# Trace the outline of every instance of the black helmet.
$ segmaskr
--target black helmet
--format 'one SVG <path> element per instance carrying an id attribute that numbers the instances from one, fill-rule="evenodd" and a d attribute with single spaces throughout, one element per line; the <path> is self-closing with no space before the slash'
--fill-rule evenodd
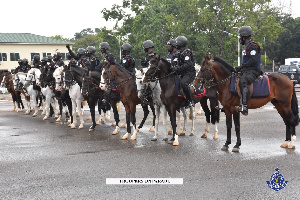
<path id="1" fill-rule="evenodd" d="M 239 28 L 239 31 L 238 31 L 241 36 L 248 36 L 252 35 L 254 31 L 252 29 L 250 26 L 243 26 Z"/>
<path id="2" fill-rule="evenodd" d="M 48 57 L 48 61 L 50 62 L 53 58 L 51 55 L 46 56 Z"/>
<path id="3" fill-rule="evenodd" d="M 111 47 L 109 47 L 109 43 L 105 42 L 103 42 L 100 44 L 100 48 L 103 49 L 107 50 Z"/>
<path id="4" fill-rule="evenodd" d="M 176 47 L 186 47 L 186 46 L 188 42 L 187 38 L 184 36 L 178 36 L 176 39 Z"/>
<path id="5" fill-rule="evenodd" d="M 122 49 L 126 51 L 129 51 L 130 52 L 132 48 L 132 47 L 129 43 L 125 43 L 122 45 Z"/>
<path id="6" fill-rule="evenodd" d="M 86 49 L 88 53 L 93 54 L 96 52 L 96 48 L 92 46 L 88 46 Z"/>
<path id="7" fill-rule="evenodd" d="M 167 43 L 167 45 L 172 45 L 170 46 L 176 47 L 176 40 L 171 39 L 171 41 L 170 39 Z"/>
<path id="8" fill-rule="evenodd" d="M 26 62 L 28 63 L 28 59 L 25 58 L 21 61 Z"/>
<path id="9" fill-rule="evenodd" d="M 43 62 L 47 62 L 48 61 L 48 57 L 43 57 L 41 61 Z"/>
<path id="10" fill-rule="evenodd" d="M 79 48 L 77 51 L 78 54 L 80 55 L 84 55 L 86 51 L 84 48 Z"/>
<path id="11" fill-rule="evenodd" d="M 57 58 L 62 58 L 62 54 L 61 53 L 57 53 Z"/>
<path id="12" fill-rule="evenodd" d="M 146 49 L 150 48 L 154 48 L 154 44 L 151 40 L 147 40 L 143 42 L 143 48 Z"/>
<path id="13" fill-rule="evenodd" d="M 39 61 L 40 60 L 40 56 L 38 55 L 34 55 L 33 58 L 34 60 L 38 60 Z"/>

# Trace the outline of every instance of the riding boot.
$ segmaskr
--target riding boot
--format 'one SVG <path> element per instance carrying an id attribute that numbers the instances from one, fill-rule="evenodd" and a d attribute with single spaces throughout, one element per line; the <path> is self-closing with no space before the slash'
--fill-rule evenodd
<path id="1" fill-rule="evenodd" d="M 187 85 L 187 87 L 182 87 L 187 99 L 189 102 L 189 104 L 185 107 L 187 108 L 194 107 L 194 104 L 191 93 L 190 89 Z"/>
<path id="2" fill-rule="evenodd" d="M 248 86 L 242 89 L 242 107 L 241 111 L 243 115 L 248 115 L 248 102 L 250 94 L 249 88 Z"/>

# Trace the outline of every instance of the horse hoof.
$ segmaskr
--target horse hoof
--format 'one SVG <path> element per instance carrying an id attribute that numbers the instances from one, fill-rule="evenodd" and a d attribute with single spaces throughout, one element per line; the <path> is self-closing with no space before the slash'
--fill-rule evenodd
<path id="1" fill-rule="evenodd" d="M 119 133 L 119 129 L 117 128 L 113 131 L 112 135 L 115 135 Z"/>
<path id="2" fill-rule="evenodd" d="M 87 120 L 91 120 L 92 118 L 90 115 L 87 119 Z"/>
<path id="3" fill-rule="evenodd" d="M 37 113 L 35 113 L 31 116 L 34 117 L 38 116 L 37 115 Z"/>
<path id="4" fill-rule="evenodd" d="M 288 146 L 289 141 L 285 141 L 285 143 L 284 141 L 280 147 L 285 148 L 289 147 Z"/>
<path id="5" fill-rule="evenodd" d="M 234 147 L 232 150 L 232 152 L 237 152 L 238 153 L 239 152 L 239 148 Z"/>
<path id="6" fill-rule="evenodd" d="M 49 118 L 45 116 L 43 119 L 44 120 L 48 119 Z"/>
<path id="7" fill-rule="evenodd" d="M 101 124 L 105 124 L 106 122 L 103 120 L 101 120 Z"/>
<path id="8" fill-rule="evenodd" d="M 203 138 L 207 138 L 207 136 L 208 135 L 204 134 L 200 137 Z"/>
<path id="9" fill-rule="evenodd" d="M 72 124 L 70 125 L 71 129 L 75 129 L 76 127 L 77 126 Z"/>
<path id="10" fill-rule="evenodd" d="M 126 126 L 127 125 L 123 124 L 119 127 L 121 128 L 125 128 Z"/>
<path id="11" fill-rule="evenodd" d="M 194 133 L 191 132 L 189 135 L 190 136 L 194 136 Z"/>
<path id="12" fill-rule="evenodd" d="M 221 149 L 223 151 L 228 151 L 229 147 L 224 145 Z"/>
<path id="13" fill-rule="evenodd" d="M 168 141 L 168 138 L 163 138 L 163 141 Z"/>
<path id="14" fill-rule="evenodd" d="M 95 126 L 92 126 L 89 128 L 89 132 L 94 131 L 95 130 Z"/>
<path id="15" fill-rule="evenodd" d="M 96 121 L 96 125 L 99 125 L 100 124 L 99 121 Z"/>
<path id="16" fill-rule="evenodd" d="M 168 130 L 168 135 L 171 135 L 173 133 L 172 130 Z"/>
<path id="17" fill-rule="evenodd" d="M 155 136 L 150 140 L 153 141 L 157 141 L 157 137 Z"/>
<path id="18" fill-rule="evenodd" d="M 79 129 L 83 129 L 83 125 L 81 125 L 77 128 Z"/>
<path id="19" fill-rule="evenodd" d="M 212 138 L 215 140 L 219 139 L 218 138 L 218 135 L 216 135 Z"/>
<path id="20" fill-rule="evenodd" d="M 56 122 L 60 122 L 62 120 L 58 119 L 57 118 Z"/>
<path id="21" fill-rule="evenodd" d="M 116 126 L 116 122 L 114 122 L 110 125 L 112 126 Z"/>
<path id="22" fill-rule="evenodd" d="M 45 115 L 47 113 L 43 112 L 42 111 L 41 115 Z"/>
<path id="23" fill-rule="evenodd" d="M 177 135 L 180 136 L 185 136 L 185 133 L 183 133 L 177 132 Z"/>
<path id="24" fill-rule="evenodd" d="M 288 149 L 295 149 L 295 145 L 290 145 L 289 144 Z"/>
<path id="25" fill-rule="evenodd" d="M 153 126 L 148 130 L 151 132 L 155 131 L 154 130 L 154 126 Z"/>
<path id="26" fill-rule="evenodd" d="M 130 134 L 128 133 L 127 133 L 120 139 L 125 140 L 127 140 Z"/>
<path id="27" fill-rule="evenodd" d="M 173 146 L 178 146 L 179 144 L 179 142 L 175 141 L 173 142 Z"/>

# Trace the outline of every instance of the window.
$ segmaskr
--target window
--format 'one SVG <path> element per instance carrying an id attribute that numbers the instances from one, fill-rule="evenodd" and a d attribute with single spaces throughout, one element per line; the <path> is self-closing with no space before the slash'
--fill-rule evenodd
<path id="1" fill-rule="evenodd" d="M 40 53 L 31 53 L 31 60 L 29 61 L 32 61 L 34 56 L 36 55 L 40 56 Z"/>
<path id="2" fill-rule="evenodd" d="M 296 72 L 297 70 L 297 66 L 295 65 L 291 65 L 289 71 L 290 72 Z"/>
<path id="3" fill-rule="evenodd" d="M 7 61 L 7 54 L 5 53 L 0 53 L 0 61 Z"/>
<path id="4" fill-rule="evenodd" d="M 47 57 L 49 54 L 51 57 L 51 53 L 45 53 L 44 51 L 43 56 L 43 57 Z"/>
<path id="5" fill-rule="evenodd" d="M 17 60 L 21 58 L 20 57 L 19 53 L 10 53 L 10 61 L 19 61 Z"/>
<path id="6" fill-rule="evenodd" d="M 58 53 L 61 54 L 62 58 L 62 60 L 68 60 L 67 56 L 70 54 L 68 53 L 57 52 L 58 55 Z"/>
<path id="7" fill-rule="evenodd" d="M 279 71 L 283 72 L 287 72 L 288 66 L 289 65 L 284 65 L 280 66 L 280 67 Z"/>

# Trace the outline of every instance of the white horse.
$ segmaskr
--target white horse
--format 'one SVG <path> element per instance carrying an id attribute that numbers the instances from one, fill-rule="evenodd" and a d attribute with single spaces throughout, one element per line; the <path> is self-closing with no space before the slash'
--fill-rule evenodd
<path id="1" fill-rule="evenodd" d="M 166 141 L 168 140 L 168 134 L 166 126 L 167 112 L 163 103 L 162 102 L 160 97 L 161 93 L 161 89 L 160 85 L 157 80 L 157 82 L 150 82 L 149 87 L 151 88 L 152 92 L 152 98 L 154 103 L 155 109 L 156 118 L 155 123 L 155 134 L 153 138 L 150 140 L 155 141 L 157 141 L 158 132 L 159 116 L 160 118 L 161 109 L 163 112 L 163 123 L 165 134 L 163 140 Z M 141 98 L 143 98 L 143 89 L 144 91 L 146 85 L 144 83 L 143 85 L 144 73 L 145 75 L 147 69 L 144 68 L 140 70 L 136 70 L 136 81 L 138 93 L 138 97 Z"/>
<path id="2" fill-rule="evenodd" d="M 72 101 L 72 109 L 73 123 L 69 126 L 73 129 L 75 129 L 77 124 L 77 115 L 79 116 L 80 120 L 80 124 L 78 128 L 78 129 L 82 129 L 84 124 L 83 116 L 84 112 L 83 108 L 81 106 L 82 102 L 84 99 L 84 98 L 81 92 L 81 89 L 77 82 L 74 82 L 68 78 L 66 79 L 66 74 L 69 78 L 71 72 L 69 71 L 67 71 L 63 73 L 64 86 L 66 90 L 69 90 L 69 94 Z"/>
<path id="3" fill-rule="evenodd" d="M 58 117 L 57 100 L 56 101 L 55 95 L 53 91 L 54 90 L 50 88 L 49 85 L 45 85 L 44 87 L 41 87 L 41 91 L 42 93 L 45 97 L 44 103 L 46 112 L 45 118 L 44 116 L 43 120 L 44 120 L 48 119 L 50 116 L 50 103 L 52 107 L 56 118 Z M 36 82 L 37 87 L 38 86 L 41 86 L 41 81 L 39 78 Z"/>
<path id="4" fill-rule="evenodd" d="M 16 76 L 14 82 L 15 87 L 17 87 L 17 84 L 18 80 L 16 79 L 19 79 L 19 82 L 23 84 L 28 95 L 32 97 L 34 110 L 34 114 L 32 116 L 34 117 L 38 115 L 38 105 L 36 100 L 39 94 L 39 91 L 34 89 L 33 88 L 33 84 L 31 84 L 35 81 L 38 82 L 41 74 L 41 72 L 40 70 L 36 68 L 33 68 L 28 71 L 27 76 L 24 75 L 19 73 Z M 30 101 L 27 101 L 28 108 L 25 114 L 29 114 L 30 112 Z"/>

